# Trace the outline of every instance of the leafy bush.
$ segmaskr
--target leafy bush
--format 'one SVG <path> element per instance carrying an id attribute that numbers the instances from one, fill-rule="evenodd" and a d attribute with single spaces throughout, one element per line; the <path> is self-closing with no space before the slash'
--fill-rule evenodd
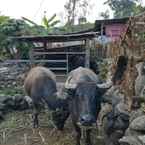
<path id="1" fill-rule="evenodd" d="M 28 56 L 29 51 L 33 46 L 33 44 L 31 43 L 25 43 L 14 41 L 13 37 L 28 35 L 46 35 L 46 31 L 45 31 L 44 27 L 40 26 L 31 26 L 27 24 L 24 20 L 16 19 L 7 19 L 9 20 L 2 22 L 4 23 L 0 23 L 0 57 L 1 59 L 6 58 L 13 58 L 13 47 L 16 46 L 18 53 L 19 57 L 23 59 L 24 59 L 28 58 L 29 54 Z"/>

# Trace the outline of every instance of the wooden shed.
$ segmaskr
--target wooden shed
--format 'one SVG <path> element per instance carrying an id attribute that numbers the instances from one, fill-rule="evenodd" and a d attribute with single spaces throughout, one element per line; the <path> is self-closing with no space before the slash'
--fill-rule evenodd
<path id="1" fill-rule="evenodd" d="M 122 34 L 124 34 L 126 31 L 128 24 L 128 22 L 129 18 L 127 17 L 124 18 L 115 19 L 111 19 L 97 20 L 95 22 L 95 26 L 94 31 L 96 31 L 100 34 L 99 35 L 96 39 L 97 39 L 96 42 L 96 55 L 101 57 L 102 58 L 108 58 L 112 57 L 112 43 L 114 46 L 114 43 L 119 42 L 121 38 Z M 114 48 L 117 49 L 119 48 Z M 115 51 L 117 51 L 116 49 Z"/>
<path id="2" fill-rule="evenodd" d="M 112 41 L 115 41 L 119 39 L 122 34 L 123 33 L 125 32 L 127 27 L 127 23 L 129 19 L 128 17 L 123 17 L 125 18 L 112 19 L 96 20 L 95 23 L 95 31 L 100 32 L 100 35 L 103 35 L 109 38 L 111 38 Z"/>
<path id="3" fill-rule="evenodd" d="M 90 48 L 94 46 L 92 42 L 93 42 L 95 37 L 97 37 L 97 33 L 95 32 L 88 32 L 84 33 L 78 33 L 61 35 L 57 35 L 37 36 L 29 36 L 17 37 L 13 38 L 17 41 L 20 41 L 33 43 L 35 47 L 31 49 L 30 50 L 29 56 L 30 60 L 25 60 L 30 62 L 33 66 L 36 63 L 45 63 L 45 65 L 52 70 L 58 72 L 63 72 L 67 73 L 71 70 L 80 65 L 82 66 L 89 67 L 90 65 Z M 16 60 L 19 61 L 23 61 L 21 60 Z M 82 58 L 81 60 L 79 59 Z"/>

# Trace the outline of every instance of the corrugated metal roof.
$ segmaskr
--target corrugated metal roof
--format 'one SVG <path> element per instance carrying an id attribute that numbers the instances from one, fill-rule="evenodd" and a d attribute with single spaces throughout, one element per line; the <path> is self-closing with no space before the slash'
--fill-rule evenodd
<path id="1" fill-rule="evenodd" d="M 89 32 L 87 33 L 79 33 L 71 34 L 59 35 L 55 35 L 39 36 L 25 36 L 17 37 L 13 37 L 13 39 L 20 41 L 36 42 L 61 42 L 74 41 L 78 41 L 82 40 L 97 37 L 95 36 L 99 34 L 96 32 Z"/>
<path id="2" fill-rule="evenodd" d="M 105 24 L 109 24 L 120 23 L 126 23 L 129 19 L 129 17 L 125 17 L 123 18 L 109 19 L 100 20 L 96 20 L 95 22 L 95 26 L 103 23 Z"/>

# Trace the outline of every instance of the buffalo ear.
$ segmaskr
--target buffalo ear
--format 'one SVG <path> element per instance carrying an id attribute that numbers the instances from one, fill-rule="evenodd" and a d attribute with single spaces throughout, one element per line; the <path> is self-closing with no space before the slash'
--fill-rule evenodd
<path id="1" fill-rule="evenodd" d="M 105 94 L 109 88 L 110 89 L 112 87 L 112 83 L 108 82 L 110 83 L 98 84 L 97 83 L 97 87 L 96 85 L 98 91 L 101 96 Z"/>
<path id="2" fill-rule="evenodd" d="M 97 87 L 101 88 L 110 89 L 111 88 L 113 84 L 112 81 L 108 81 L 108 82 L 100 84 L 97 84 Z"/>

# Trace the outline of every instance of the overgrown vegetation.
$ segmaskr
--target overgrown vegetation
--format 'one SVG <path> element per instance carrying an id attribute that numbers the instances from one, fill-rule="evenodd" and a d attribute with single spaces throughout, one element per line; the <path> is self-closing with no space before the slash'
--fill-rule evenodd
<path id="1" fill-rule="evenodd" d="M 87 22 L 87 18 L 92 6 L 91 1 L 85 0 L 67 0 L 64 6 L 65 12 L 64 16 L 66 19 L 64 26 L 57 26 L 60 22 L 60 20 L 58 19 L 56 14 L 52 15 L 51 17 L 47 17 L 47 12 L 44 12 L 44 15 L 42 19 L 42 24 L 40 25 L 33 21 L 27 18 L 23 17 L 21 18 L 23 19 L 13 19 L 7 16 L 1 15 L 0 16 L 0 60 L 3 59 L 8 58 L 12 58 L 14 57 L 15 49 L 13 49 L 14 43 L 15 43 L 16 46 L 18 50 L 17 55 L 18 53 L 17 57 L 24 58 L 28 59 L 28 51 L 34 46 L 31 44 L 27 44 L 14 42 L 11 37 L 28 35 L 32 35 L 36 36 L 39 35 L 44 36 L 50 34 L 59 34 L 70 33 L 89 29 L 94 27 L 94 24 Z M 143 6 L 141 2 L 143 0 L 106 0 L 104 4 L 109 6 L 113 13 L 114 18 L 119 18 L 128 16 L 132 16 L 140 13 L 141 12 L 145 11 L 145 7 Z M 109 10 L 107 10 L 100 13 L 100 16 L 106 19 L 110 17 L 110 13 Z M 79 23 L 76 25 L 77 21 Z"/>
<path id="2" fill-rule="evenodd" d="M 145 11 L 145 8 L 142 6 L 141 1 L 142 0 L 106 0 L 106 2 L 104 4 L 110 5 L 109 6 L 113 12 L 113 16 L 116 18 L 119 18 L 131 16 L 138 14 L 144 11 Z"/>
<path id="3" fill-rule="evenodd" d="M 100 70 L 100 76 L 101 80 L 106 81 L 108 73 L 109 69 L 108 71 L 109 65 L 108 60 L 100 62 L 100 68 L 99 66 Z"/>
<path id="4" fill-rule="evenodd" d="M 2 57 L 6 57 L 13 58 L 13 54 L 15 53 L 13 48 L 14 46 L 14 41 L 11 37 L 27 35 L 28 35 L 32 34 L 30 32 L 31 27 L 22 20 L 16 19 L 6 18 L 8 19 L 0 23 L 0 56 Z M 17 47 L 19 52 L 21 53 L 20 56 L 20 57 L 25 58 L 28 56 L 28 48 L 30 48 L 30 46 L 26 46 L 25 44 L 18 43 L 20 44 L 16 44 Z"/>
<path id="5" fill-rule="evenodd" d="M 45 36 L 49 34 L 62 34 L 66 33 L 79 31 L 88 29 L 94 27 L 94 25 L 90 23 L 86 23 L 78 25 L 73 25 L 69 26 L 68 24 L 65 25 L 60 27 L 56 27 L 56 25 L 60 22 L 57 18 L 56 20 L 56 15 L 55 13 L 52 17 L 48 18 L 47 18 L 45 14 L 42 20 L 42 25 L 39 25 L 31 20 L 30 20 L 26 18 L 22 17 L 22 19 L 12 19 L 6 16 L 0 16 L 0 60 L 2 60 L 8 58 L 12 58 L 16 57 L 18 58 L 27 59 L 29 50 L 33 47 L 33 44 L 29 43 L 25 43 L 14 41 L 13 37 L 22 36 L 29 36 L 27 35 L 36 36 Z M 15 46 L 17 49 L 17 50 L 13 47 Z M 17 56 L 15 55 L 16 53 L 17 55 Z"/>

